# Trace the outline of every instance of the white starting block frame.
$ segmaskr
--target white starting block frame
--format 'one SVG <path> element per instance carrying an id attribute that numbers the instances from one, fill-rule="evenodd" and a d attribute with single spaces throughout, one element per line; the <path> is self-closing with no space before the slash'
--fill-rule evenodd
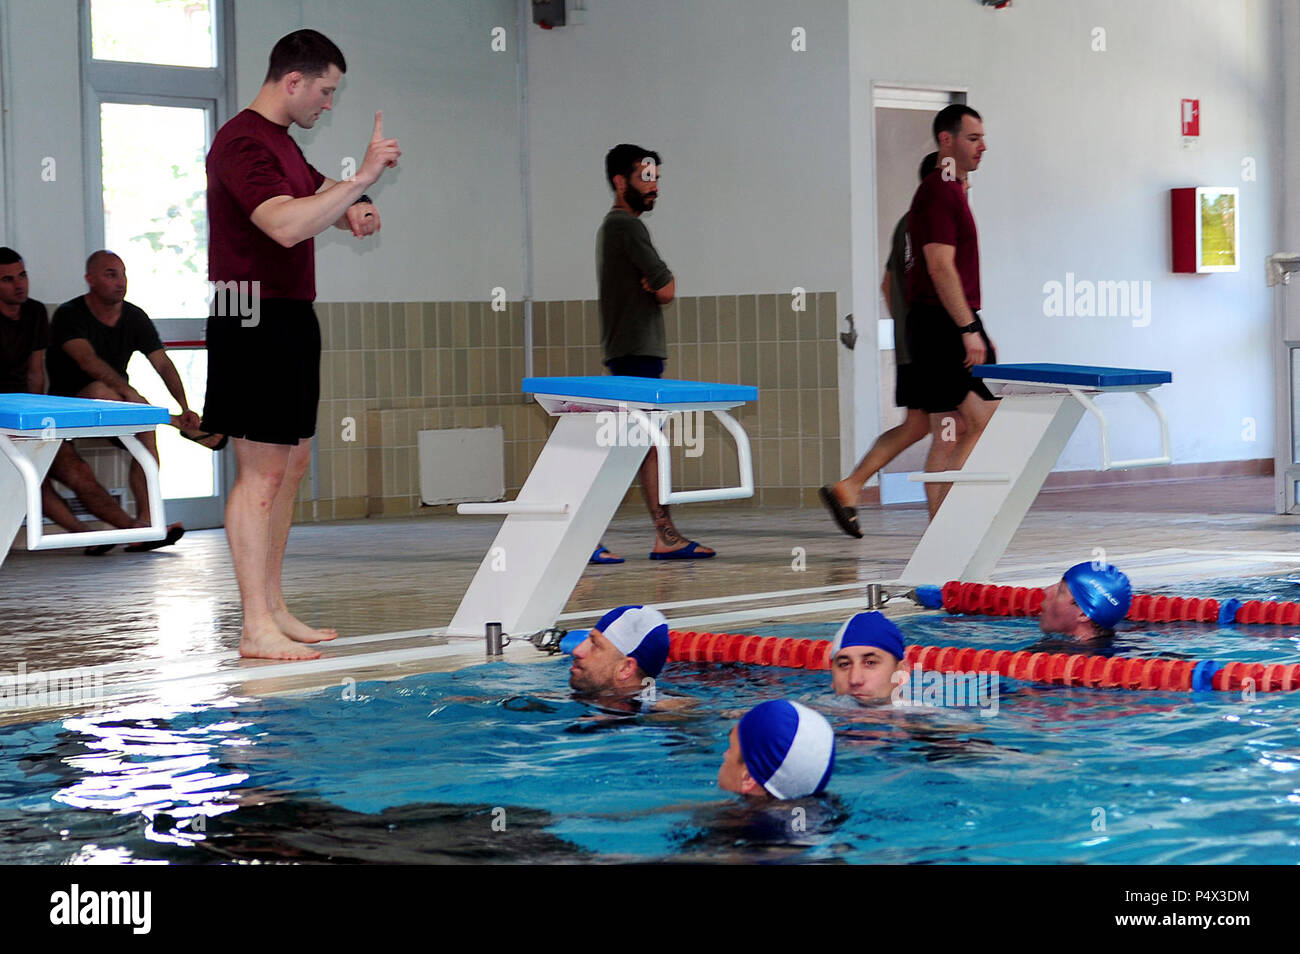
<path id="1" fill-rule="evenodd" d="M 752 457 L 746 431 L 726 411 L 757 398 L 757 389 L 748 386 L 611 376 L 524 379 L 523 386 L 558 421 L 515 502 L 459 504 L 459 514 L 505 515 L 505 519 L 446 631 L 451 636 L 483 636 L 486 622 L 501 622 L 504 633 L 522 635 L 552 628 L 652 444 L 659 448 L 660 503 L 667 504 L 746 498 L 753 495 Z M 736 486 L 673 493 L 667 425 L 673 414 L 710 411 L 736 442 L 740 483 Z"/>
<path id="2" fill-rule="evenodd" d="M 169 419 L 166 409 L 133 403 L 25 394 L 0 394 L 0 566 L 4 561 L 20 527 L 27 521 L 26 548 L 31 551 L 160 540 L 166 537 L 166 524 L 157 463 L 135 435 Z M 63 440 L 86 437 L 118 437 L 143 469 L 146 478 L 152 523 L 149 527 L 52 534 L 44 534 L 41 486 Z M 71 426 L 60 426 L 60 420 L 71 422 Z"/>
<path id="3" fill-rule="evenodd" d="M 936 584 L 954 580 L 987 582 L 1086 410 L 1100 423 L 1102 470 L 1132 469 L 1172 463 L 1168 420 L 1148 392 L 1173 379 L 1168 372 L 1061 365 L 989 365 L 976 367 L 972 372 L 988 381 L 1001 381 L 1015 386 L 1015 393 L 1004 392 L 1001 401 L 961 470 L 912 474 L 910 480 L 953 484 L 897 582 L 907 585 Z M 1110 451 L 1108 419 L 1091 398 L 1099 393 L 1133 392 L 1153 411 L 1160 425 L 1162 450 L 1159 456 L 1114 461 Z"/>

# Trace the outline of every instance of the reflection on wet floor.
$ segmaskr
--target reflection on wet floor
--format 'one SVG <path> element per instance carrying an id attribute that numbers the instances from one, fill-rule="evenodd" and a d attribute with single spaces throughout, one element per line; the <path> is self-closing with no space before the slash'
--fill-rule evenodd
<path id="1" fill-rule="evenodd" d="M 222 531 L 191 532 L 175 547 L 143 554 L 87 559 L 79 551 L 13 552 L 0 572 L 0 674 L 107 665 L 106 679 L 131 685 L 164 676 L 184 678 L 217 670 L 255 670 L 265 664 L 237 659 L 239 615 L 235 584 Z M 675 513 L 684 532 L 719 551 L 717 559 L 680 563 L 649 561 L 648 518 L 636 508 L 624 508 L 603 539 L 627 564 L 587 568 L 566 606 L 567 612 L 598 612 L 621 603 L 663 603 L 863 583 L 897 576 L 927 524 L 924 511 L 916 507 L 860 509 L 864 540 L 844 537 L 821 509 L 727 507 L 681 506 Z M 284 584 L 293 609 L 311 624 L 335 626 L 345 636 L 432 629 L 447 624 L 499 525 L 495 519 L 441 515 L 426 518 L 305 525 L 293 530 Z M 1036 566 L 1038 574 L 1091 557 L 1096 546 L 1116 556 L 1178 548 L 1230 551 L 1287 551 L 1294 546 L 1295 518 L 1270 515 L 1272 479 L 1259 477 L 1043 493 L 999 565 L 1004 574 Z M 1275 559 L 1262 565 L 1224 563 L 1217 576 L 1289 572 L 1296 568 Z M 313 679 L 309 669 L 270 687 L 246 686 L 253 693 L 337 682 L 337 675 Z M 445 667 L 451 662 L 408 659 L 384 664 L 390 676 Z M 1144 558 L 1134 583 L 1162 580 L 1169 562 L 1158 555 Z M 208 690 L 193 680 L 175 684 L 172 697 L 190 700 Z M 854 589 L 810 595 L 802 601 L 854 596 Z M 337 644 L 325 649 L 328 655 L 374 649 Z M 777 606 L 801 601 L 791 597 L 772 601 Z M 0 711 L 0 721 L 13 721 L 13 712 Z"/>

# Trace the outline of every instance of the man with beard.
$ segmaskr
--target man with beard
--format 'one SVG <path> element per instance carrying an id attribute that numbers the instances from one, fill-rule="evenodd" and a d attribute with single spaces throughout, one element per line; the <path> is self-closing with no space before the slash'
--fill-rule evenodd
<path id="1" fill-rule="evenodd" d="M 627 143 L 612 148 L 605 157 L 606 177 L 616 197 L 597 233 L 596 253 L 604 362 L 611 374 L 653 378 L 662 377 L 667 356 L 666 334 L 661 308 L 675 298 L 675 278 L 656 251 L 640 215 L 655 208 L 662 165 L 658 152 Z M 666 507 L 659 500 L 657 449 L 651 445 L 638 473 L 642 490 L 657 536 L 649 558 L 659 560 L 712 558 L 716 552 L 680 535 Z M 601 545 L 589 561 L 596 564 L 624 562 Z"/>
<path id="2" fill-rule="evenodd" d="M 581 643 L 573 649 L 569 686 L 580 695 L 622 701 L 631 696 L 653 691 L 654 680 L 662 670 L 669 652 L 669 629 L 667 619 L 656 610 L 642 606 L 621 606 L 606 613 Z"/>

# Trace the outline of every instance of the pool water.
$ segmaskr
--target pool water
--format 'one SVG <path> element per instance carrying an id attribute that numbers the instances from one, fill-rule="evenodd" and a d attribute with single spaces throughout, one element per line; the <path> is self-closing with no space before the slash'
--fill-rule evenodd
<path id="1" fill-rule="evenodd" d="M 535 665 L 486 664 L 461 671 L 334 688 L 302 696 L 229 700 L 187 709 L 136 706 L 61 722 L 0 727 L 0 863 L 331 861 L 365 862 L 838 861 L 861 863 L 1293 863 L 1300 859 L 1300 693 L 1167 693 L 1064 688 L 1001 680 L 995 715 L 972 708 L 863 708 L 830 695 L 828 673 L 731 664 L 668 664 L 659 691 L 693 698 L 686 710 L 611 713 L 571 699 L 563 656 Z M 837 730 L 837 762 L 827 796 L 759 807 L 715 788 L 716 775 L 734 719 L 757 701 L 778 697 L 796 698 L 823 711 Z M 1113 651 L 1246 661 L 1300 662 L 1300 632 L 1287 628 L 1168 624 L 1122 629 Z M 1018 649 L 1039 642 L 1035 620 L 949 617 L 934 614 L 900 620 L 908 643 Z M 830 639 L 837 623 L 755 627 L 759 634 Z"/>

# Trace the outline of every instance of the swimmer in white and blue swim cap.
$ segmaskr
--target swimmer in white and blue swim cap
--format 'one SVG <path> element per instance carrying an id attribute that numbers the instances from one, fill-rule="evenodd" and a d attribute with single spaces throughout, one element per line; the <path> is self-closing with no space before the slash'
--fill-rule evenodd
<path id="1" fill-rule="evenodd" d="M 795 799 L 820 793 L 825 789 L 833 771 L 835 751 L 834 733 L 826 719 L 818 713 L 799 703 L 787 700 L 772 700 L 756 706 L 743 716 L 730 733 L 730 744 L 719 771 L 717 784 L 721 789 L 757 798 Z"/>
<path id="2" fill-rule="evenodd" d="M 896 671 L 906 671 L 903 635 L 896 625 L 878 611 L 857 613 L 843 625 L 835 636 L 830 657 L 833 691 L 838 695 L 850 695 L 859 703 L 870 704 L 888 700 L 899 681 L 894 678 Z"/>
<path id="3" fill-rule="evenodd" d="M 1091 640 L 1111 638 L 1114 634 L 1114 626 L 1127 615 L 1131 601 L 1131 587 L 1128 577 L 1114 566 L 1085 562 L 1070 567 L 1057 585 L 1044 589 L 1045 597 L 1039 614 L 1040 628 L 1044 633 L 1061 634 L 1078 639 Z"/>
<path id="4" fill-rule="evenodd" d="M 620 606 L 608 612 L 572 651 L 573 662 L 570 669 L 570 687 L 582 694 L 629 694 L 642 692 L 662 671 L 669 652 L 669 629 L 667 619 L 656 610 L 645 606 Z"/>

